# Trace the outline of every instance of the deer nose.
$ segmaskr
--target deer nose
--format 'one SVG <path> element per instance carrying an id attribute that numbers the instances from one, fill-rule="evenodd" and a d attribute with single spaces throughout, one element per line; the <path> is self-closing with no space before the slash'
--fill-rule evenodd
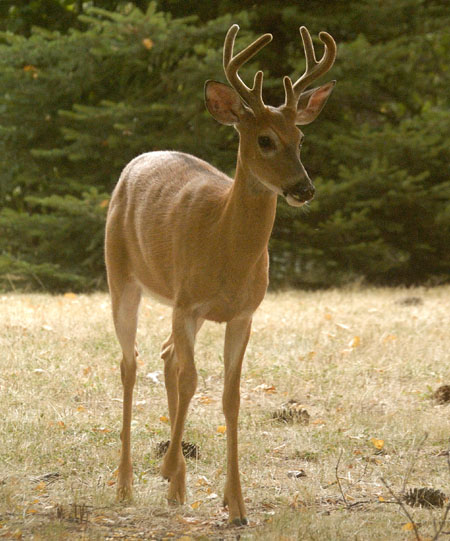
<path id="1" fill-rule="evenodd" d="M 290 189 L 283 194 L 289 195 L 300 202 L 304 202 L 309 201 L 314 197 L 315 192 L 315 188 L 311 182 L 307 183 L 306 185 L 304 181 L 298 183 Z"/>

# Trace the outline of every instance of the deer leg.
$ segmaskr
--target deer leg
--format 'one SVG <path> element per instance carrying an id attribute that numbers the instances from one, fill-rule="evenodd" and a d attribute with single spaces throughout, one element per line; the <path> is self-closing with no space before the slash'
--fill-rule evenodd
<path id="1" fill-rule="evenodd" d="M 172 330 L 172 337 L 174 350 L 172 355 L 172 367 L 165 370 L 169 382 L 168 387 L 169 408 L 172 408 L 171 417 L 171 439 L 169 447 L 164 458 L 161 470 L 162 475 L 170 481 L 168 496 L 169 502 L 183 504 L 185 500 L 185 485 L 186 465 L 181 446 L 184 425 L 189 404 L 197 386 L 197 374 L 194 362 L 194 348 L 195 336 L 198 326 L 196 318 L 180 309 L 174 307 Z M 177 400 L 175 405 L 175 389 L 177 389 Z M 176 388 L 174 383 L 176 375 Z M 176 361 L 175 368 L 173 366 Z"/>
<path id="2" fill-rule="evenodd" d="M 133 283 L 126 283 L 120 293 L 111 288 L 111 293 L 113 312 L 113 317 L 117 336 L 121 346 L 123 355 L 120 366 L 123 389 L 123 422 L 121 434 L 121 452 L 118 473 L 117 496 L 118 500 L 130 499 L 132 495 L 132 485 L 133 479 L 131 453 L 131 423 L 133 390 L 136 377 L 136 356 L 135 343 L 137 324 L 137 317 L 141 294 L 140 287 Z"/>
<path id="3" fill-rule="evenodd" d="M 171 426 L 171 431 L 174 430 L 176 414 L 178 403 L 178 362 L 175 353 L 175 349 L 173 341 L 173 333 L 170 335 L 163 344 L 161 351 L 161 356 L 164 361 L 164 374 L 166 390 L 168 401 L 169 414 Z M 196 328 L 195 335 L 199 331 L 204 322 L 204 319 L 198 319 L 196 323 Z"/>
<path id="4" fill-rule="evenodd" d="M 164 378 L 168 402 L 169 414 L 171 426 L 171 430 L 173 430 L 175 422 L 175 418 L 178 404 L 178 365 L 173 342 L 173 334 L 171 334 L 163 344 L 161 351 L 161 357 L 164 361 Z"/>
<path id="5" fill-rule="evenodd" d="M 223 410 L 225 415 L 227 430 L 227 475 L 224 496 L 224 505 L 229 507 L 229 521 L 238 525 L 247 525 L 246 511 L 241 489 L 238 460 L 238 419 L 240 403 L 240 378 L 243 358 L 250 334 L 251 324 L 251 318 L 233 320 L 228 323 L 226 329 L 224 354 L 225 372 L 223 398 Z"/>

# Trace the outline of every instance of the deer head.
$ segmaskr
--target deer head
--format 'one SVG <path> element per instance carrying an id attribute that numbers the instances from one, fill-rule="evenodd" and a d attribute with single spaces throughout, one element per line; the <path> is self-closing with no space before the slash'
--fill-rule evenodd
<path id="1" fill-rule="evenodd" d="M 266 189 L 284 196 L 291 206 L 300 206 L 313 198 L 315 189 L 301 161 L 300 152 L 304 135 L 297 126 L 309 124 L 319 115 L 334 87 L 335 80 L 307 91 L 307 87 L 331 68 L 336 58 L 336 45 L 334 39 L 326 31 L 318 34 L 326 49 L 320 61 L 316 60 L 311 36 L 305 27 L 299 27 L 306 56 L 306 71 L 294 84 L 288 76 L 284 76 L 285 103 L 278 107 L 264 105 L 262 96 L 263 72 L 259 71 L 255 74 L 253 87 L 249 88 L 242 80 L 238 73 L 239 68 L 272 40 L 272 34 L 264 34 L 238 54 L 233 55 L 234 42 L 239 29 L 239 25 L 233 25 L 226 35 L 223 54 L 224 71 L 230 86 L 214 81 L 207 81 L 205 87 L 206 108 L 219 123 L 235 126 L 240 136 L 238 164 L 247 177 L 259 181 L 261 189 Z"/>

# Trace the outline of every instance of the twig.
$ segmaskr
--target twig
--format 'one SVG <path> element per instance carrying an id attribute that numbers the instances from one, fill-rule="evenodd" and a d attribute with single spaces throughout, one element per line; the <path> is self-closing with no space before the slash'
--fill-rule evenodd
<path id="1" fill-rule="evenodd" d="M 438 528 L 434 526 L 435 530 L 435 534 L 433 538 L 432 537 L 432 541 L 437 541 L 445 525 L 448 516 L 450 512 L 450 503 L 448 503 L 445 510 L 444 514 Z M 449 471 L 449 475 L 450 473 L 450 438 L 449 440 L 449 444 L 447 456 L 447 463 Z"/>
<path id="2" fill-rule="evenodd" d="M 450 473 L 450 438 L 449 440 L 449 445 L 447 455 L 447 462 L 449 470 L 449 475 Z"/>
<path id="3" fill-rule="evenodd" d="M 356 480 L 355 484 L 359 484 L 361 482 L 365 475 L 367 471 L 369 466 L 369 462 L 366 462 L 364 466 L 364 469 L 361 475 L 357 481 Z"/>
<path id="4" fill-rule="evenodd" d="M 339 478 L 338 471 L 341 459 L 343 454 L 343 450 L 341 449 L 338 460 L 336 464 L 335 469 L 336 480 L 342 496 L 345 505 L 347 509 L 349 509 L 349 505 L 346 498 Z"/>
<path id="5" fill-rule="evenodd" d="M 432 537 L 432 541 L 437 541 L 443 529 L 447 519 L 447 517 L 450 511 L 450 502 L 446 507 L 444 514 L 438 528 L 435 532 L 435 534 L 433 538 Z"/>
<path id="6" fill-rule="evenodd" d="M 412 524 L 417 541 L 421 541 L 421 539 L 417 525 L 404 504 L 393 491 L 389 485 L 382 476 L 380 479 L 391 495 L 395 500 L 402 510 L 410 522 Z"/>
<path id="7" fill-rule="evenodd" d="M 418 457 L 418 455 L 421 449 L 425 443 L 428 437 L 428 433 L 426 431 L 422 440 L 418 445 L 407 470 L 405 473 L 402 486 L 401 493 L 404 494 L 406 490 L 406 486 L 408 482 L 410 476 L 412 472 Z"/>

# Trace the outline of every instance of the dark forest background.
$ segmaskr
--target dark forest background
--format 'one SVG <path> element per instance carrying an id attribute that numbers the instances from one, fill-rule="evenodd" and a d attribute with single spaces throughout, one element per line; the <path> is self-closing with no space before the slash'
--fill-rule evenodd
<path id="1" fill-rule="evenodd" d="M 450 11 L 447 0 L 354 0 L 254 1 L 221 0 L 210 2 L 164 0 L 125 2 L 113 1 L 33 0 L 0 3 L 0 288 L 5 289 L 32 288 L 50 291 L 85 291 L 104 287 L 103 228 L 110 194 L 124 165 L 139 153 L 160 149 L 175 149 L 195 154 L 233 175 L 238 138 L 233 129 L 218 125 L 206 111 L 202 100 L 205 79 L 224 80 L 221 63 L 223 39 L 231 23 L 239 23 L 238 50 L 264 31 L 274 33 L 274 41 L 242 72 L 249 82 L 257 67 L 265 70 L 265 102 L 278 106 L 283 98 L 282 75 L 300 76 L 305 66 L 298 26 L 307 25 L 321 54 L 318 32 L 326 29 L 338 42 L 338 58 L 333 69 L 321 82 L 337 78 L 337 85 L 318 121 L 304 129 L 303 163 L 316 184 L 317 194 L 306 213 L 280 202 L 271 245 L 271 281 L 274 286 L 325 287 L 361 280 L 371 284 L 438 284 L 450 279 L 450 189 L 449 166 Z"/>

